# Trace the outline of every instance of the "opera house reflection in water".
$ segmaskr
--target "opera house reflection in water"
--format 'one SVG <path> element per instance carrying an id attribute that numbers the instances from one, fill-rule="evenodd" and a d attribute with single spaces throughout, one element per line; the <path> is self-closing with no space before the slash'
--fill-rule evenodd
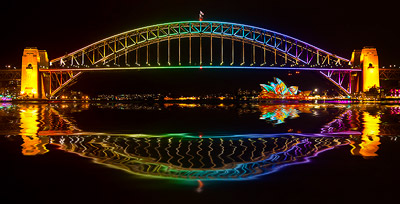
<path id="1" fill-rule="evenodd" d="M 259 108 L 261 113 L 260 118 L 262 120 L 270 121 L 274 124 L 280 124 L 285 122 L 285 119 L 289 118 L 291 119 L 299 117 L 299 113 L 310 113 L 311 106 L 308 104 L 298 104 L 292 105 L 294 104 L 289 104 L 287 105 L 260 105 Z"/>
<path id="2" fill-rule="evenodd" d="M 50 150 L 46 149 L 47 144 L 58 145 L 59 149 L 92 159 L 96 163 L 110 167 L 120 169 L 136 175 L 148 177 L 189 180 L 234 180 L 253 179 L 257 177 L 275 172 L 283 167 L 308 162 L 320 153 L 342 146 L 351 145 L 351 154 L 364 156 L 366 158 L 377 155 L 380 143 L 380 117 L 372 115 L 362 108 L 343 108 L 333 120 L 320 128 L 320 132 L 312 133 L 287 132 L 283 133 L 259 134 L 222 134 L 218 135 L 185 133 L 169 134 L 122 134 L 85 132 L 77 128 L 73 122 L 68 117 L 64 117 L 56 108 L 48 106 L 42 107 L 35 105 L 19 105 L 20 129 L 20 134 L 23 140 L 22 149 L 22 154 L 28 156 L 44 154 Z M 316 110 L 324 107 L 320 105 L 308 104 L 298 104 L 294 105 L 274 105 L 258 106 L 260 113 L 260 119 L 269 121 L 276 125 L 284 124 L 288 120 L 301 117 L 302 113 L 312 114 Z"/>

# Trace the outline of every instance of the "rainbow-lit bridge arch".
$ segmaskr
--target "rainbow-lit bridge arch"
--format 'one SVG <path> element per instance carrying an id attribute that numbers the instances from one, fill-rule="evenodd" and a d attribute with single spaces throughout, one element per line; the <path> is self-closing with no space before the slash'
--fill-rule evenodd
<path id="1" fill-rule="evenodd" d="M 49 91 L 51 96 L 55 95 L 68 85 L 81 74 L 88 71 L 140 69 L 186 68 L 223 68 L 278 69 L 317 70 L 347 94 L 351 93 L 350 73 L 360 69 L 351 69 L 348 59 L 338 56 L 298 39 L 273 31 L 258 27 L 234 23 L 210 21 L 183 21 L 153 25 L 135 29 L 112 36 L 91 44 L 85 47 L 50 61 L 50 69 L 40 69 L 42 73 L 49 74 Z M 162 60 L 160 56 L 166 56 L 166 60 Z M 165 47 L 159 46 L 162 42 Z"/>

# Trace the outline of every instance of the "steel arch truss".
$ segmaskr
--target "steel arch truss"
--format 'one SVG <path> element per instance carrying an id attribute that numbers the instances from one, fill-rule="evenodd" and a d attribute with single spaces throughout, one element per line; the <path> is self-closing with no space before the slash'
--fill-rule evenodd
<path id="1" fill-rule="evenodd" d="M 328 71 L 320 71 L 321 74 L 330 81 L 334 84 L 342 91 L 348 95 L 352 94 L 351 93 L 351 85 L 352 87 L 351 80 L 351 73 L 352 72 L 348 71 L 330 70 Z"/>
<path id="2" fill-rule="evenodd" d="M 48 97 L 52 97 L 55 96 L 60 93 L 65 88 L 72 85 L 75 81 L 83 72 L 75 71 L 52 71 L 48 70 L 50 71 L 42 71 L 42 78 L 46 79 L 47 83 L 45 85 L 46 89 L 48 93 Z"/>
<path id="3" fill-rule="evenodd" d="M 287 63 L 290 62 L 290 66 L 295 67 L 321 68 L 327 68 L 339 71 L 343 68 L 350 68 L 349 60 L 330 53 L 300 40 L 280 33 L 265 29 L 241 24 L 223 22 L 203 21 L 187 21 L 183 22 L 168 23 L 149 26 L 132 30 L 109 37 L 66 55 L 50 61 L 51 68 L 92 68 L 108 66 L 119 66 L 117 59 L 122 56 L 125 56 L 125 66 L 131 67 L 140 65 L 136 59 L 135 64 L 130 65 L 126 60 L 127 54 L 142 47 L 147 47 L 152 44 L 157 44 L 162 41 L 168 41 L 168 66 L 172 66 L 170 60 L 169 42 L 173 39 L 179 39 L 179 46 L 181 38 L 202 37 L 216 38 L 227 39 L 243 42 L 243 44 L 249 44 L 253 45 L 253 50 L 258 47 L 264 50 L 264 63 L 260 63 L 259 66 L 266 66 L 265 59 L 265 50 L 275 54 L 275 61 L 271 67 L 277 67 L 288 66 Z M 322 74 L 344 90 L 351 90 L 348 88 L 343 88 L 342 83 L 333 78 L 331 74 L 325 73 Z M 281 56 L 285 62 L 277 65 L 276 56 Z M 179 65 L 181 65 L 180 52 L 181 52 L 179 47 Z M 200 61 L 199 65 L 202 65 L 202 58 L 200 53 Z M 243 47 L 243 65 L 245 60 Z M 222 56 L 221 61 L 220 65 L 224 64 Z M 253 62 L 255 62 L 255 54 L 253 54 Z M 159 50 L 157 50 L 157 57 L 159 57 Z M 231 66 L 233 63 L 233 50 L 232 53 L 232 61 Z M 158 58 L 156 63 L 160 66 Z M 191 53 L 189 60 L 191 64 Z M 212 63 L 212 54 L 211 56 L 211 65 Z M 70 78 L 76 78 L 75 75 Z M 255 65 L 252 62 L 251 66 Z"/>

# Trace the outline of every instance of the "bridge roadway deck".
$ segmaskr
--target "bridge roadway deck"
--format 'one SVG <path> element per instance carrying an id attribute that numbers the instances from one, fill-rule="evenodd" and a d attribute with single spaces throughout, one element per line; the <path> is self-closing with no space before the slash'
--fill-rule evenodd
<path id="1" fill-rule="evenodd" d="M 349 72 L 353 72 L 355 71 L 360 73 L 361 69 L 337 68 L 322 68 L 300 67 L 268 67 L 246 66 L 142 66 L 140 67 L 107 67 L 85 68 L 63 68 L 41 69 L 38 71 L 43 72 L 64 72 L 68 71 L 77 72 L 83 71 L 87 72 L 104 71 L 115 71 L 138 70 L 142 70 L 163 69 L 248 69 L 271 70 L 296 70 L 319 71 L 328 71 Z"/>

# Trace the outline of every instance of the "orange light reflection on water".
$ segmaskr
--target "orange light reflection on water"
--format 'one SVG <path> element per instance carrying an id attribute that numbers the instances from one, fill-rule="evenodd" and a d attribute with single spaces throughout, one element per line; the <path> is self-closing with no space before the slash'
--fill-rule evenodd
<path id="1" fill-rule="evenodd" d="M 197 180 L 198 182 L 198 188 L 195 190 L 199 193 L 201 193 L 203 191 L 203 187 L 204 185 L 202 181 L 201 180 Z"/>
<path id="2" fill-rule="evenodd" d="M 49 139 L 44 137 L 38 137 L 39 125 L 39 110 L 38 106 L 31 105 L 33 106 L 24 106 L 20 108 L 20 134 L 23 140 L 22 149 L 22 154 L 28 156 L 32 156 L 48 152 L 45 146 L 47 144 Z"/>
<path id="3" fill-rule="evenodd" d="M 378 156 L 377 151 L 379 150 L 380 140 L 379 133 L 380 135 L 379 126 L 380 122 L 381 124 L 381 120 L 379 115 L 374 116 L 370 114 L 367 112 L 363 112 L 362 116 L 363 116 L 363 128 L 361 139 L 361 143 L 356 146 L 352 144 L 353 148 L 350 152 L 354 155 L 359 155 L 364 157 L 365 158 L 369 158 Z"/>

